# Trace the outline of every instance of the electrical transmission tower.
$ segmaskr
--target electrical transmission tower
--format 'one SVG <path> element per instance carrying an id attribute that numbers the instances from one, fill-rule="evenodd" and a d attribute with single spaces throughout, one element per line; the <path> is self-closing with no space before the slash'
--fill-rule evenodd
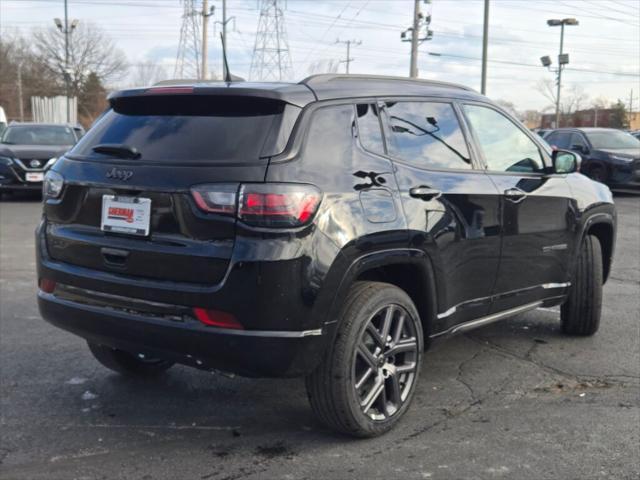
<path id="1" fill-rule="evenodd" d="M 200 58 L 201 42 L 201 30 L 200 23 L 202 15 L 196 8 L 196 0 L 181 0 L 183 7 L 182 23 L 180 33 L 180 40 L 176 60 L 174 72 L 174 78 L 179 79 L 189 78 L 192 79 L 197 79 L 201 78 Z"/>
<path id="2" fill-rule="evenodd" d="M 251 80 L 266 81 L 280 81 L 284 79 L 292 79 L 293 72 L 283 13 L 278 4 L 278 0 L 261 0 L 259 20 L 249 77 Z"/>

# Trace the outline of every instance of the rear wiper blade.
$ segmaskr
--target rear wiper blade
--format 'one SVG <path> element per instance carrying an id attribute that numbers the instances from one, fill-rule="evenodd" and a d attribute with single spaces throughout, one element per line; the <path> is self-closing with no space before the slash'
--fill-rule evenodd
<path id="1" fill-rule="evenodd" d="M 92 150 L 97 153 L 110 154 L 116 156 L 120 158 L 137 159 L 141 156 L 140 152 L 134 147 L 123 144 L 100 144 L 93 147 L 92 146 Z"/>

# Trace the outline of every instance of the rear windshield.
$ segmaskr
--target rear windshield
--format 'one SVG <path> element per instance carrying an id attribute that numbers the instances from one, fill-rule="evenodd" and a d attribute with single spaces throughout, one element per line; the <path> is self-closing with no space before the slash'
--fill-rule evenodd
<path id="1" fill-rule="evenodd" d="M 71 157 L 89 158 L 97 160 L 111 157 L 93 152 L 93 147 L 102 144 L 118 144 L 136 148 L 140 153 L 142 161 L 173 163 L 236 163 L 256 162 L 260 157 L 264 147 L 279 124 L 284 107 L 283 102 L 251 97 L 190 96 L 142 96 L 116 99 L 110 110 L 100 118 L 70 153 Z"/>

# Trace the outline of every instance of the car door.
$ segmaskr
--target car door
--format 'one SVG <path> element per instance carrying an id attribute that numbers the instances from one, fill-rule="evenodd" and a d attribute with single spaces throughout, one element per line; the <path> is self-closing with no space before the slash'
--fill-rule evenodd
<path id="1" fill-rule="evenodd" d="M 459 323 L 487 315 L 490 309 L 491 295 L 499 261 L 500 242 L 498 209 L 499 201 L 496 189 L 489 177 L 480 170 L 465 139 L 456 108 L 451 101 L 419 99 L 415 100 L 385 100 L 381 105 L 387 152 L 393 163 L 409 230 L 410 245 L 426 252 L 434 267 L 438 294 L 438 319 L 433 332 L 443 331 Z"/>
<path id="2" fill-rule="evenodd" d="M 568 286 L 569 266 L 577 227 L 575 206 L 565 176 L 548 173 L 551 162 L 548 152 L 518 123 L 499 110 L 485 104 L 465 103 L 462 108 L 485 164 L 488 177 L 492 180 L 501 194 L 501 213 L 502 241 L 501 260 L 494 293 L 492 312 L 497 312 L 565 293 Z"/>

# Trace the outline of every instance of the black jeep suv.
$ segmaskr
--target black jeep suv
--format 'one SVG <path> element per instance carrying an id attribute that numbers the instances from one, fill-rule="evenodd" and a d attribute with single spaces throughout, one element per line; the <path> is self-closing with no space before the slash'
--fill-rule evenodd
<path id="1" fill-rule="evenodd" d="M 615 211 L 609 189 L 576 172 L 579 156 L 568 151 L 551 152 L 548 146 L 489 100 L 464 87 L 438 82 L 367 76 L 318 75 L 296 84 L 218 83 L 155 87 L 114 93 L 109 99 L 111 107 L 74 149 L 57 162 L 45 178 L 43 219 L 37 230 L 39 308 L 45 320 L 85 338 L 93 354 L 104 366 L 125 374 L 150 375 L 164 371 L 176 362 L 204 369 L 230 371 L 249 376 L 304 376 L 312 408 L 328 426 L 355 436 L 374 436 L 393 427 L 409 406 L 420 374 L 423 351 L 433 340 L 501 320 L 532 309 L 562 304 L 561 326 L 567 334 L 590 335 L 598 330 L 603 284 L 609 273 L 615 240 Z"/>

